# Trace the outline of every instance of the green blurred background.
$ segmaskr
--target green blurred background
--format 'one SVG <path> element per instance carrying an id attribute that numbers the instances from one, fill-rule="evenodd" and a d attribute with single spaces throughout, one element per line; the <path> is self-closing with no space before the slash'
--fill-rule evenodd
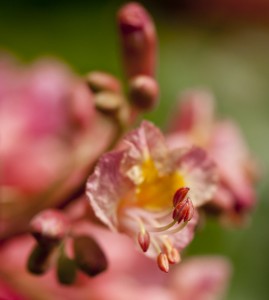
<path id="1" fill-rule="evenodd" d="M 268 232 L 269 208 L 269 185 L 267 178 L 269 167 L 269 2 L 261 0 L 213 1 L 208 0 L 184 1 L 167 0 L 160 1 L 141 1 L 152 14 L 156 24 L 159 36 L 159 58 L 158 77 L 162 93 L 160 108 L 145 116 L 164 127 L 179 92 L 191 87 L 205 87 L 211 89 L 216 96 L 220 116 L 236 119 L 243 131 L 251 149 L 255 154 L 262 169 L 262 178 L 257 187 L 259 202 L 250 226 L 243 229 L 223 229 L 213 221 L 208 222 L 204 230 L 198 233 L 187 253 L 192 254 L 224 254 L 230 258 L 234 266 L 234 273 L 227 299 L 236 300 L 269 299 L 269 236 Z M 30 0 L 14 1 L 10 0 L 0 4 L 0 48 L 17 56 L 20 60 L 28 62 L 40 56 L 53 56 L 64 60 L 77 72 L 83 74 L 91 70 L 105 70 L 122 77 L 115 20 L 115 14 L 120 5 L 127 1 L 66 1 Z"/>

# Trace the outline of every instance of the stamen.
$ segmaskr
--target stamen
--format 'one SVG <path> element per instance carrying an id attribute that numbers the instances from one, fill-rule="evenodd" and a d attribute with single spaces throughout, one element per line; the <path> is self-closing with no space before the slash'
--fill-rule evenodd
<path id="1" fill-rule="evenodd" d="M 187 222 L 191 219 L 194 213 L 194 208 L 191 200 L 189 199 L 191 198 L 188 198 L 183 201 L 177 204 L 173 212 L 173 219 L 179 223 L 182 221 Z"/>
<path id="2" fill-rule="evenodd" d="M 177 220 L 173 220 L 172 222 L 164 226 L 158 227 L 151 227 L 149 230 L 149 231 L 154 232 L 160 232 L 165 231 L 172 227 L 173 226 L 177 223 Z"/>
<path id="3" fill-rule="evenodd" d="M 169 234 L 174 234 L 184 229 L 185 227 L 188 223 L 189 222 L 184 222 L 182 223 L 174 229 L 171 230 L 166 232 L 167 236 Z"/>
<path id="4" fill-rule="evenodd" d="M 174 248 L 172 248 L 169 250 L 167 250 L 167 257 L 170 264 L 174 264 L 179 263 L 181 259 L 180 256 L 180 255 L 177 249 L 173 247 Z"/>
<path id="5" fill-rule="evenodd" d="M 161 252 L 158 256 L 157 259 L 157 263 L 159 268 L 164 272 L 168 273 L 169 269 L 169 263 L 168 258 L 166 254 Z"/>
<path id="6" fill-rule="evenodd" d="M 148 231 L 143 230 L 138 233 L 138 242 L 140 246 L 144 253 L 145 252 L 148 250 L 150 243 L 150 236 L 148 232 Z"/>
<path id="7" fill-rule="evenodd" d="M 183 188 L 179 188 L 174 195 L 173 200 L 173 204 L 175 208 L 179 203 L 183 201 L 189 191 L 189 188 L 187 187 L 181 187 Z"/>

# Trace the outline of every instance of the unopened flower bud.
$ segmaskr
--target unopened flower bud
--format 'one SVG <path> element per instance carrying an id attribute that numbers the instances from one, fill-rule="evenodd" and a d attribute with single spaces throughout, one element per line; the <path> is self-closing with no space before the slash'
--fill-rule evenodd
<path id="1" fill-rule="evenodd" d="M 32 273 L 37 275 L 42 274 L 43 274 L 48 270 L 50 266 L 49 262 L 49 258 L 51 255 L 53 251 L 53 249 L 48 247 L 44 247 L 38 244 L 33 248 L 33 249 L 28 259 L 27 264 L 27 269 Z"/>
<path id="2" fill-rule="evenodd" d="M 157 263 L 161 271 L 162 270 L 164 272 L 168 273 L 169 269 L 169 263 L 167 255 L 164 253 L 160 253 L 157 258 Z"/>
<path id="3" fill-rule="evenodd" d="M 32 234 L 36 239 L 39 243 L 47 247 L 51 246 L 56 245 L 64 238 L 68 230 L 68 221 L 64 214 L 59 211 L 51 209 L 43 211 L 36 215 L 32 220 L 30 224 L 30 230 Z"/>
<path id="4" fill-rule="evenodd" d="M 95 95 L 95 105 L 97 109 L 105 113 L 114 113 L 118 111 L 121 107 L 123 104 L 123 99 L 121 95 L 115 93 L 109 92 L 104 92 L 106 91 L 102 92 L 101 92 Z"/>
<path id="5" fill-rule="evenodd" d="M 108 263 L 105 255 L 103 251 L 100 247 L 98 243 L 92 238 L 88 236 L 78 236 L 74 238 L 74 247 L 75 261 L 79 269 L 85 273 L 90 276 L 95 276 L 106 270 Z"/>
<path id="6" fill-rule="evenodd" d="M 138 242 L 142 250 L 145 252 L 148 250 L 150 243 L 150 236 L 148 232 L 146 231 L 142 232 L 141 230 L 138 234 Z"/>
<path id="7" fill-rule="evenodd" d="M 89 86 L 94 93 L 96 93 L 104 91 L 108 91 L 117 93 L 121 91 L 121 86 L 119 80 L 115 77 L 111 75 L 104 72 L 95 71 L 90 73 L 86 76 L 86 81 Z"/>
<path id="8" fill-rule="evenodd" d="M 129 88 L 129 96 L 131 103 L 141 110 L 149 110 L 156 106 L 158 100 L 159 92 L 159 88 L 157 82 L 152 78 L 148 76 L 142 75 L 141 75 L 134 78 L 130 81 Z"/>
<path id="9" fill-rule="evenodd" d="M 156 57 L 156 37 L 155 28 L 152 19 L 144 8 L 139 3 L 129 3 L 121 8 L 118 14 L 118 23 L 122 48 L 123 60 L 126 74 L 127 74 L 128 79 L 140 74 L 151 76 L 153 77 L 155 73 Z"/>
<path id="10" fill-rule="evenodd" d="M 74 260 L 69 258 L 66 254 L 64 250 L 64 247 L 61 247 L 61 248 L 58 255 L 57 264 L 57 275 L 58 281 L 62 284 L 69 285 L 73 283 L 75 281 L 76 277 L 77 269 L 76 264 Z"/>

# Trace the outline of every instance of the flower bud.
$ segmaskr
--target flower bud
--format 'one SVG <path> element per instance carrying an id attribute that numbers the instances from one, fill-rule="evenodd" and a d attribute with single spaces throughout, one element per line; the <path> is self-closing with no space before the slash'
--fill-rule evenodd
<path id="1" fill-rule="evenodd" d="M 151 76 L 153 77 L 155 73 L 156 57 L 156 39 L 155 28 L 152 19 L 144 8 L 137 3 L 129 3 L 121 8 L 118 14 L 118 25 L 120 33 L 120 38 L 121 42 L 123 59 L 125 71 L 128 78 L 141 74 Z"/>
<path id="2" fill-rule="evenodd" d="M 50 209 L 41 212 L 35 216 L 32 220 L 30 224 L 30 230 L 32 234 L 36 239 L 38 243 L 43 245 L 47 247 L 57 245 L 65 236 L 68 230 L 68 221 L 65 216 L 65 215 L 60 212 L 56 210 Z"/>
<path id="3" fill-rule="evenodd" d="M 44 274 L 49 268 L 50 266 L 49 262 L 49 258 L 51 255 L 53 251 L 53 249 L 49 247 L 44 247 L 38 244 L 33 248 L 33 249 L 28 259 L 27 264 L 27 269 L 32 273 L 38 275 Z"/>
<path id="4" fill-rule="evenodd" d="M 123 99 L 121 95 L 114 93 L 106 91 L 104 91 L 95 95 L 95 105 L 97 109 L 105 113 L 114 113 L 118 111 L 121 107 L 123 103 Z"/>
<path id="5" fill-rule="evenodd" d="M 68 285 L 72 284 L 75 281 L 76 277 L 77 270 L 75 261 L 74 260 L 69 258 L 64 251 L 64 247 L 62 247 L 59 252 L 57 263 L 57 276 L 58 280 L 61 284 Z"/>
<path id="6" fill-rule="evenodd" d="M 152 78 L 147 76 L 141 75 L 134 78 L 130 81 L 129 88 L 130 88 L 129 92 L 129 96 L 131 103 L 135 105 L 138 108 L 142 110 L 151 110 L 157 104 L 159 93 L 159 88 L 157 82 Z"/>
<path id="7" fill-rule="evenodd" d="M 74 238 L 74 245 L 75 261 L 79 269 L 88 275 L 92 277 L 97 275 L 106 270 L 108 263 L 105 255 L 103 251 L 94 239 L 88 236 L 78 236 Z"/>
<path id="8" fill-rule="evenodd" d="M 104 72 L 93 71 L 95 72 L 90 72 L 86 77 L 86 81 L 89 86 L 94 93 L 96 93 L 104 91 L 108 91 L 117 93 L 121 91 L 121 86 L 119 80 L 115 77 L 111 75 Z"/>

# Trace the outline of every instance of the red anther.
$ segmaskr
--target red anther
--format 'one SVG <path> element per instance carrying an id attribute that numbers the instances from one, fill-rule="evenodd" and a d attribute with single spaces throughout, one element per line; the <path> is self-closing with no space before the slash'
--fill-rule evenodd
<path id="1" fill-rule="evenodd" d="M 187 197 L 187 202 L 186 204 L 188 208 L 188 210 L 187 210 L 184 218 L 184 222 L 187 222 L 191 220 L 194 214 L 194 207 L 192 202 L 189 197 L 188 199 Z"/>
<path id="2" fill-rule="evenodd" d="M 150 243 L 150 236 L 148 232 L 146 231 L 140 231 L 138 234 L 138 242 L 140 246 L 144 253 L 145 252 L 148 250 Z"/>
<path id="3" fill-rule="evenodd" d="M 183 201 L 187 194 L 189 190 L 189 188 L 187 187 L 181 187 L 183 188 L 179 188 L 174 195 L 173 199 L 173 203 L 174 207 L 178 206 L 176 205 Z"/>
<path id="4" fill-rule="evenodd" d="M 187 222 L 191 219 L 194 213 L 194 208 L 191 200 L 189 199 L 191 198 L 188 198 L 183 201 L 178 203 L 173 212 L 173 219 L 179 223 L 182 221 Z"/>
<path id="5" fill-rule="evenodd" d="M 164 272 L 168 273 L 169 269 L 169 263 L 167 255 L 164 253 L 160 253 L 157 258 L 157 263 L 159 268 Z"/>
<path id="6" fill-rule="evenodd" d="M 169 251 L 167 251 L 167 257 L 170 264 L 174 264 L 179 263 L 181 259 L 180 256 L 180 255 L 177 249 L 175 248 L 173 248 Z"/>

